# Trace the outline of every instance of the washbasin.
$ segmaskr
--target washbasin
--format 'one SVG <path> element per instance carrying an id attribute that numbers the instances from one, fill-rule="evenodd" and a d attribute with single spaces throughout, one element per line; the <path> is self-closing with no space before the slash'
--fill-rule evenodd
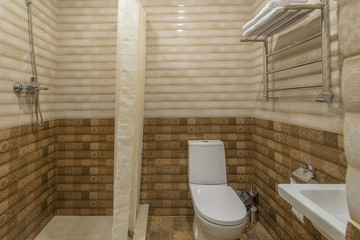
<path id="1" fill-rule="evenodd" d="M 311 221 L 315 228 L 319 230 L 326 237 L 331 240 L 336 240 L 345 239 L 347 223 L 350 219 L 349 211 L 347 206 L 346 195 L 346 184 L 279 184 L 278 189 L 279 195 L 299 211 Z"/>

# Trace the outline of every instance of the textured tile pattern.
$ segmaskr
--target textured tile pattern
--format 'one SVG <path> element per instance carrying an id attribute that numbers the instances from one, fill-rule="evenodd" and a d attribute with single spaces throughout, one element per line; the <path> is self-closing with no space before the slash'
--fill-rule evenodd
<path id="1" fill-rule="evenodd" d="M 182 217 L 160 216 L 149 217 L 148 223 L 147 240 L 194 240 L 193 232 L 192 227 L 193 221 L 193 217 Z M 252 225 L 249 232 L 247 234 L 243 234 L 239 236 L 241 240 L 272 240 L 271 236 L 267 232 L 262 225 L 258 222 L 256 225 Z"/>
<path id="2" fill-rule="evenodd" d="M 352 57 L 360 54 L 360 48 L 356 43 L 360 41 L 359 27 L 360 29 L 359 17 L 356 10 L 360 8 L 360 2 L 356 0 L 340 0 L 339 3 L 340 7 L 339 28 L 339 36 L 341 49 L 343 54 L 344 58 Z"/>
<path id="3" fill-rule="evenodd" d="M 12 128 L 0 131 L 0 200 L 1 204 L 0 239 L 33 239 L 53 216 L 54 202 L 54 171 L 56 155 L 56 121 L 46 121 L 42 127 L 27 125 Z"/>
<path id="4" fill-rule="evenodd" d="M 360 178 L 360 155 L 358 147 L 360 142 L 360 130 L 359 126 L 360 114 L 360 101 L 359 97 L 360 83 L 360 70 L 359 66 L 360 62 L 360 47 L 356 42 L 359 38 L 359 22 L 360 18 L 358 14 L 355 14 L 356 10 L 360 7 L 360 2 L 355 0 L 339 0 L 340 12 L 339 24 L 340 30 L 339 36 L 342 53 L 345 59 L 344 59 L 342 67 L 342 92 L 343 100 L 346 112 L 345 115 L 344 132 L 345 140 L 345 150 L 348 162 L 348 167 L 346 177 L 346 184 L 347 202 L 352 222 L 353 223 L 348 225 L 347 239 L 353 239 L 360 238 L 359 230 L 360 232 L 360 193 L 358 185 Z"/>
<path id="5" fill-rule="evenodd" d="M 318 104 L 314 100 L 320 92 L 320 88 L 314 89 L 275 92 L 280 98 L 278 103 L 263 102 L 263 45 L 259 43 L 239 43 L 242 33 L 241 26 L 256 15 L 269 0 L 242 1 L 228 0 L 201 0 L 197 1 L 187 0 L 178 1 L 166 0 L 142 0 L 147 14 L 147 46 L 145 108 L 145 118 L 168 117 L 243 117 L 250 116 L 335 132 L 342 133 L 343 127 L 343 107 L 340 97 L 340 62 L 338 36 L 338 1 L 330 0 L 331 9 L 330 24 L 331 41 L 332 87 L 335 96 L 332 104 Z M 300 24 L 271 39 L 270 50 L 275 51 L 295 42 L 320 32 L 319 11 L 315 11 L 310 17 Z M 277 83 L 271 83 L 269 87 L 284 87 L 322 83 L 321 64 L 312 65 L 274 74 Z M 270 59 L 270 69 L 278 69 L 322 57 L 319 38 L 300 47 L 294 48 Z M 312 0 L 311 4 L 319 1 Z"/>
<path id="6" fill-rule="evenodd" d="M 26 84 L 30 84 L 31 69 L 28 39 L 27 9 L 24 1 L 0 1 L 0 21 L 2 26 L 0 30 L 0 107 L 0 129 L 6 129 L 21 125 L 26 125 L 32 122 L 33 118 L 33 102 L 35 98 L 35 94 L 27 93 L 24 91 L 20 94 L 15 94 L 12 90 L 14 82 L 18 82 Z M 44 119 L 49 120 L 57 119 L 56 92 L 57 94 L 56 84 L 57 52 L 58 41 L 57 36 L 58 25 L 57 0 L 38 0 L 32 5 L 34 38 L 38 77 L 41 84 L 50 88 L 48 91 L 42 91 L 40 95 L 40 103 Z"/>
<path id="7" fill-rule="evenodd" d="M 115 89 L 116 67 L 116 53 L 118 0 L 94 0 L 90 1 L 76 0 L 71 1 L 58 1 L 59 22 L 58 39 L 59 44 L 57 73 L 58 91 L 57 100 L 60 118 L 72 119 L 73 118 L 102 118 L 115 117 Z"/>
<path id="8" fill-rule="evenodd" d="M 51 220 L 35 239 L 36 240 L 111 240 L 111 235 L 112 223 L 113 221 L 112 216 L 54 216 Z"/>
<path id="9" fill-rule="evenodd" d="M 56 199 L 56 215 L 112 215 L 113 199 L 113 180 L 114 146 L 114 119 L 60 119 L 57 140 L 58 155 L 57 164 Z"/>
<path id="10" fill-rule="evenodd" d="M 349 221 L 347 229 L 346 240 L 355 240 L 360 239 L 360 229 L 355 226 L 350 222 Z"/>
<path id="11" fill-rule="evenodd" d="M 165 0 L 142 0 L 145 9 L 147 21 L 147 39 L 145 109 L 145 117 L 149 118 L 156 117 L 225 117 L 252 116 L 248 113 L 253 109 L 256 97 L 256 90 L 253 86 L 252 75 L 252 52 L 256 47 L 239 43 L 242 25 L 249 19 L 248 15 L 251 11 L 251 0 L 224 0 L 220 1 L 212 0 L 183 0 L 179 1 Z"/>
<path id="12" fill-rule="evenodd" d="M 226 150 L 228 182 L 235 189 L 245 190 L 248 186 L 250 177 L 253 173 L 252 161 L 253 155 L 252 132 L 252 118 L 146 118 L 144 122 L 143 153 L 141 184 L 141 203 L 146 203 L 150 204 L 150 215 L 193 215 L 193 210 L 188 186 L 187 171 L 187 140 L 193 139 L 219 139 L 224 142 Z"/>
<path id="13" fill-rule="evenodd" d="M 305 217 L 305 224 L 300 223 L 294 216 L 291 211 L 291 206 L 277 194 L 277 185 L 283 183 L 289 183 L 289 178 L 292 172 L 299 167 L 306 168 L 306 164 L 310 164 L 315 167 L 317 176 L 316 179 L 320 183 L 344 183 L 346 172 L 346 161 L 344 153 L 343 136 L 339 134 L 327 132 L 286 124 L 254 118 L 253 135 L 255 153 L 254 162 L 254 167 L 255 183 L 256 189 L 259 193 L 259 217 L 260 221 L 274 239 L 325 239 L 312 225 Z"/>
<path id="14" fill-rule="evenodd" d="M 338 38 L 338 1 L 333 0 L 329 0 L 330 6 L 330 18 L 331 60 L 331 88 L 334 94 L 334 97 L 331 104 L 322 104 L 315 102 L 315 98 L 320 94 L 322 88 L 301 89 L 271 92 L 270 95 L 275 95 L 279 97 L 279 101 L 275 103 L 263 101 L 263 61 L 261 58 L 263 54 L 263 43 L 255 43 L 256 48 L 252 52 L 252 74 L 253 87 L 258 90 L 253 94 L 257 95 L 256 102 L 252 116 L 258 118 L 265 119 L 333 132 L 342 133 L 344 124 L 344 108 L 341 97 L 341 86 L 340 69 L 342 62 Z M 278 88 L 318 84 L 322 84 L 322 67 L 320 63 L 317 63 L 269 75 L 269 88 Z M 320 11 L 316 10 L 307 19 L 293 27 L 269 39 L 269 51 L 273 52 L 310 37 L 320 32 Z M 269 70 L 278 70 L 305 62 L 321 58 L 321 44 L 320 37 L 300 46 L 291 49 L 269 58 Z M 269 0 L 264 0 L 260 1 L 253 1 L 253 16 L 261 10 L 261 9 Z M 308 3 L 319 3 L 319 0 L 309 0 Z M 245 45 L 251 48 L 253 44 L 245 43 L 239 45 Z M 355 26 L 351 25 L 350 29 Z"/>

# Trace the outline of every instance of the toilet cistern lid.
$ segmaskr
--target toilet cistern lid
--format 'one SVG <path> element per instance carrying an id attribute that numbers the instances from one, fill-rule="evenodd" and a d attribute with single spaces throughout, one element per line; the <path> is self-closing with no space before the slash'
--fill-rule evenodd
<path id="1" fill-rule="evenodd" d="M 202 217 L 211 222 L 216 224 L 230 226 L 238 225 L 242 223 L 246 220 L 246 209 L 244 205 L 240 199 L 231 187 L 223 185 L 196 185 L 190 184 L 191 193 L 195 209 Z"/>

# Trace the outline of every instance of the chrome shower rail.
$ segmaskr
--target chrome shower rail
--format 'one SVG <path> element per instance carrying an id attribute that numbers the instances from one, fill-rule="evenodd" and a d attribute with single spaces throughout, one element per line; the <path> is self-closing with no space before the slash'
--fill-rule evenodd
<path id="1" fill-rule="evenodd" d="M 323 89 L 320 95 L 315 100 L 318 102 L 331 102 L 333 95 L 330 89 L 331 81 L 330 41 L 329 30 L 329 0 L 321 0 L 321 4 L 311 5 L 290 5 L 284 6 L 282 11 L 271 19 L 268 23 L 252 31 L 247 38 L 240 41 L 241 42 L 262 42 L 264 46 L 264 101 L 268 101 L 270 100 L 277 101 L 278 97 L 274 96 L 270 97 L 268 92 L 272 92 L 286 90 L 315 88 L 322 87 Z M 268 42 L 267 38 L 283 31 L 304 19 L 314 10 L 321 10 L 321 33 L 316 34 L 304 40 L 298 41 L 291 45 L 271 53 L 269 53 Z M 322 61 L 322 84 L 315 84 L 311 85 L 276 88 L 269 88 L 268 86 L 269 82 L 268 75 L 312 64 L 318 63 Z M 322 37 L 322 58 L 309 61 L 280 69 L 270 70 L 268 65 L 269 61 L 269 58 L 315 39 L 321 37 Z"/>

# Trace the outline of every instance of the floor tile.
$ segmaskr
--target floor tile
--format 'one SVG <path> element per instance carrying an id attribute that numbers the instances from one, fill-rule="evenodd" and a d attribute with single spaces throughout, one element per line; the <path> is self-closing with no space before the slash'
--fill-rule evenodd
<path id="1" fill-rule="evenodd" d="M 87 217 L 82 217 L 81 221 L 77 224 L 75 229 L 72 230 L 68 239 L 69 240 L 103 240 L 102 238 L 104 233 L 107 226 L 107 224 L 106 219 L 110 217 L 104 216 L 99 216 L 91 217 L 85 216 Z"/>
<path id="2" fill-rule="evenodd" d="M 194 240 L 193 231 L 192 232 L 193 217 L 179 217 L 157 216 L 149 217 L 147 231 L 147 240 Z M 246 234 L 242 234 L 240 237 L 241 240 L 272 240 L 271 236 L 267 232 L 262 225 L 258 222 L 257 224 L 251 226 L 249 232 Z"/>
<path id="3" fill-rule="evenodd" d="M 110 219 L 109 217 L 106 223 L 106 226 L 103 234 L 102 237 L 103 240 L 111 240 L 112 234 L 112 228 L 113 224 L 112 217 Z"/>
<path id="4" fill-rule="evenodd" d="M 174 240 L 194 240 L 194 236 L 192 231 L 174 231 L 173 236 Z"/>
<path id="5" fill-rule="evenodd" d="M 112 220 L 112 216 L 55 216 L 46 226 L 34 240 L 111 240 Z"/>
<path id="6" fill-rule="evenodd" d="M 40 233 L 35 239 L 36 240 L 67 240 L 71 232 L 76 225 L 79 221 L 80 217 L 78 216 L 56 216 L 52 218 L 52 219 Z"/>
<path id="7" fill-rule="evenodd" d="M 173 219 L 174 231 L 192 231 L 193 219 L 192 217 L 174 217 Z"/>

